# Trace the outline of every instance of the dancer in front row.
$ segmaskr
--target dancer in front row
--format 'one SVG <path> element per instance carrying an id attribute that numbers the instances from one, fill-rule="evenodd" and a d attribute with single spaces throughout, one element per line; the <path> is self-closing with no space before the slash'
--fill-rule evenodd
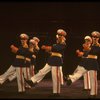
<path id="1" fill-rule="evenodd" d="M 67 39 L 65 39 L 66 33 L 64 30 L 60 29 L 57 31 L 56 40 L 56 44 L 55 44 L 52 46 L 47 46 L 43 45 L 42 48 L 44 50 L 49 53 L 50 53 L 50 57 L 49 57 L 47 62 L 45 66 L 40 70 L 39 71 L 38 73 L 31 78 L 31 81 L 27 80 L 26 81 L 30 86 L 34 86 L 36 83 L 40 82 L 49 71 L 51 71 L 52 75 L 53 87 L 53 95 L 59 96 L 58 95 L 60 94 L 61 78 L 61 71 L 60 67 L 61 68 L 63 63 L 63 59 L 62 59 L 64 55 L 64 51 L 66 46 L 65 40 Z"/>
<path id="2" fill-rule="evenodd" d="M 98 90 L 97 75 L 97 70 L 99 70 L 99 65 L 97 61 L 98 55 L 100 52 L 100 46 L 99 41 L 98 43 L 100 37 L 100 33 L 96 31 L 95 31 L 91 33 L 92 37 L 92 42 L 91 46 L 90 46 L 88 51 L 89 51 L 87 54 L 87 56 L 82 58 L 82 60 L 78 66 L 78 68 L 76 72 L 72 75 L 68 75 L 67 80 L 66 78 L 67 85 L 70 85 L 76 81 L 88 71 L 89 71 L 90 79 L 90 88 L 91 86 L 90 94 L 90 98 L 95 98 L 97 95 Z M 79 52 L 80 57 L 81 56 L 85 54 L 85 52 Z"/>

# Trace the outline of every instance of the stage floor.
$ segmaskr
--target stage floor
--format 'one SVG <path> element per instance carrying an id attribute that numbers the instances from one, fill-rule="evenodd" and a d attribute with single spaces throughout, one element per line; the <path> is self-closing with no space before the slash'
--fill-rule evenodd
<path id="1" fill-rule="evenodd" d="M 24 94 L 18 94 L 17 89 L 17 85 L 16 80 L 15 80 L 11 82 L 6 81 L 3 85 L 0 85 L 0 99 L 51 99 L 55 98 L 60 99 L 88 99 L 89 97 L 89 90 L 88 92 L 84 91 L 83 90 L 83 80 L 79 80 L 70 86 L 66 86 L 64 83 L 64 86 L 61 87 L 61 93 L 60 97 L 53 97 L 51 96 L 52 92 L 52 80 L 50 79 L 45 79 L 43 80 L 37 85 L 33 88 L 31 89 L 26 89 L 26 93 Z M 98 97 L 97 95 L 96 99 L 100 99 L 100 79 L 98 82 Z"/>

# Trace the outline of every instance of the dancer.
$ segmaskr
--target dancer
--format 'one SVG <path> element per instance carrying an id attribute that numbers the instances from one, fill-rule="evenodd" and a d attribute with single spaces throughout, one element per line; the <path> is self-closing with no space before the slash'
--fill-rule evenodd
<path id="1" fill-rule="evenodd" d="M 76 81 L 88 71 L 89 71 L 90 75 L 90 84 L 91 88 L 90 93 L 90 98 L 95 98 L 97 95 L 98 90 L 97 75 L 97 70 L 99 70 L 99 65 L 97 61 L 98 55 L 100 52 L 100 45 L 98 41 L 99 41 L 100 33 L 96 31 L 95 31 L 91 33 L 92 37 L 92 41 L 93 41 L 92 45 L 89 49 L 89 52 L 88 52 L 86 57 L 84 57 L 78 66 L 78 68 L 77 72 L 72 75 L 68 75 L 68 77 L 66 81 L 68 86 L 69 85 L 70 85 Z M 82 52 L 78 55 L 82 55 L 86 53 Z"/>
<path id="2" fill-rule="evenodd" d="M 60 66 L 61 68 L 63 63 L 63 59 L 62 59 L 64 54 L 64 50 L 66 46 L 65 40 L 66 32 L 64 30 L 60 29 L 58 31 L 57 29 L 56 41 L 57 43 L 52 46 L 47 46 L 43 45 L 41 48 L 47 52 L 50 53 L 50 57 L 49 57 L 47 62 L 45 66 L 40 70 L 39 71 L 38 73 L 31 78 L 31 81 L 27 80 L 25 81 L 31 86 L 33 86 L 42 80 L 46 74 L 47 74 L 50 70 L 52 74 L 53 86 L 53 95 L 58 96 L 60 93 L 60 86 L 61 82 L 60 84 L 61 80 L 60 81 L 61 77 L 61 73 Z"/>

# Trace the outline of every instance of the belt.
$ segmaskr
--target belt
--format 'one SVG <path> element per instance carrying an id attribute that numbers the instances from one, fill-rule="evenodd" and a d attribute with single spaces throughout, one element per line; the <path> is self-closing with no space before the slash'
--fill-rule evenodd
<path id="1" fill-rule="evenodd" d="M 31 59 L 20 55 L 16 55 L 16 58 L 21 59 L 23 59 L 30 62 L 31 60 Z"/>
<path id="2" fill-rule="evenodd" d="M 88 55 L 87 58 L 90 58 L 97 59 L 97 56 L 95 55 Z"/>
<path id="3" fill-rule="evenodd" d="M 51 55 L 52 56 L 62 57 L 62 54 L 54 52 L 52 52 Z"/>

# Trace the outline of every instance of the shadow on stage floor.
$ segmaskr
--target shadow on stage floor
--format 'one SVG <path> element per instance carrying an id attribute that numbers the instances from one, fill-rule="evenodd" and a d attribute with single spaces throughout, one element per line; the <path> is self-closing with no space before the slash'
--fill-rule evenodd
<path id="1" fill-rule="evenodd" d="M 52 80 L 48 79 L 46 79 L 42 81 L 37 85 L 31 89 L 26 89 L 26 93 L 24 94 L 18 94 L 17 89 L 17 85 L 16 80 L 15 80 L 11 82 L 6 81 L 3 85 L 0 85 L 0 99 L 51 99 L 56 98 L 49 95 L 53 94 L 52 93 Z M 84 91 L 83 90 L 83 80 L 78 80 L 78 81 L 71 85 L 72 86 L 66 86 L 64 83 L 64 86 L 61 86 L 61 93 L 60 97 L 56 97 L 57 100 L 58 99 L 88 99 L 89 97 L 89 90 L 88 92 Z M 99 86 L 98 91 L 98 96 L 95 98 L 100 99 L 100 81 L 98 81 L 98 85 L 99 83 L 98 88 Z"/>

